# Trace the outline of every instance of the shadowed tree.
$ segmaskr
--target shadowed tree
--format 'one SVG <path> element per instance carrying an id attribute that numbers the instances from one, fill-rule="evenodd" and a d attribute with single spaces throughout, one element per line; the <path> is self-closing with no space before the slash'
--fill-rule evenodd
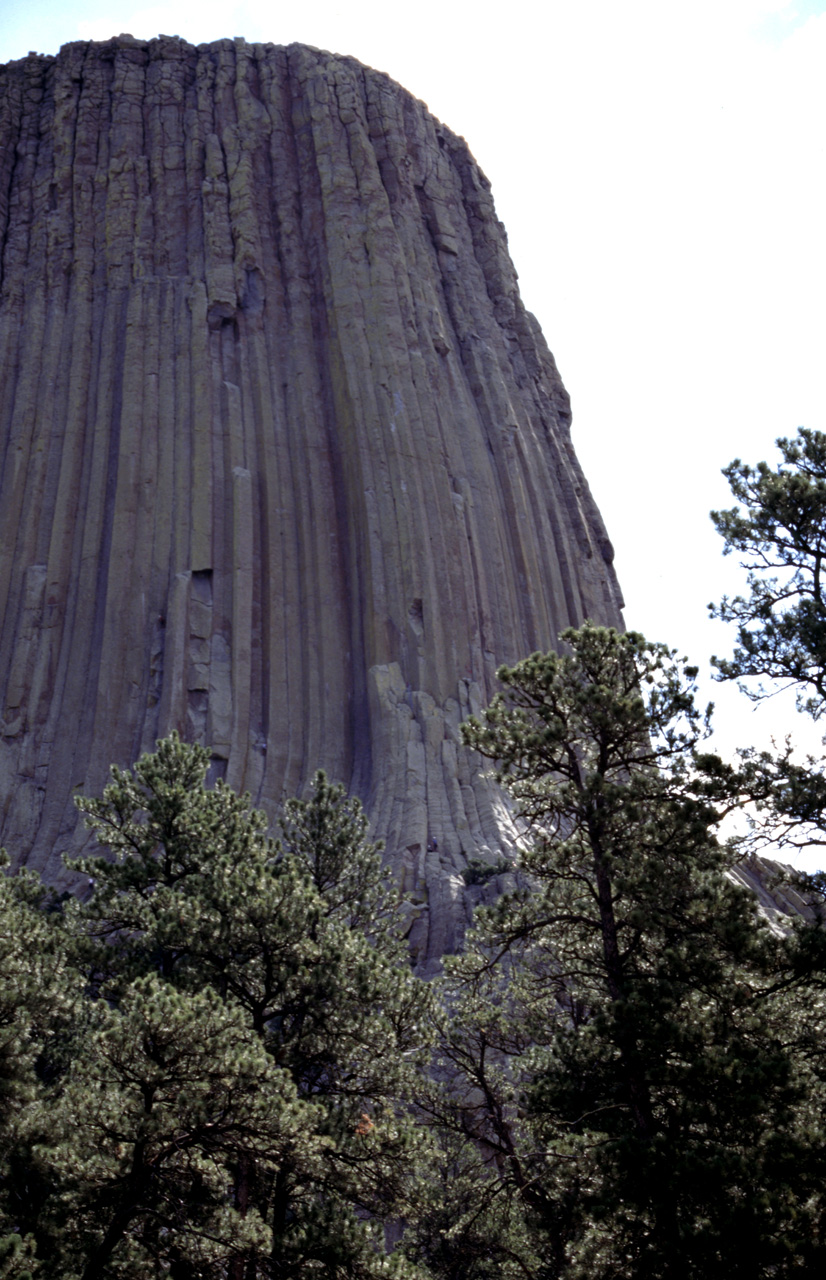
<path id="1" fill-rule="evenodd" d="M 266 818 L 221 783 L 205 787 L 209 753 L 171 737 L 129 771 L 116 770 L 102 798 L 78 801 L 100 843 L 115 855 L 114 861 L 91 857 L 74 864 L 95 882 L 90 900 L 67 909 L 79 960 L 91 986 L 120 1011 L 140 983 L 151 980 L 153 997 L 185 1002 L 208 990 L 256 1041 L 274 1071 L 281 1071 L 302 1104 L 307 1141 L 318 1156 L 311 1166 L 297 1153 L 270 1161 L 239 1145 L 231 1194 L 238 1213 L 261 1223 L 266 1236 L 238 1246 L 229 1275 L 300 1275 L 305 1267 L 338 1267 L 353 1275 L 383 1274 L 407 1265 L 384 1256 L 378 1223 L 411 1215 L 410 1188 L 426 1142 L 404 1104 L 431 1037 L 431 993 L 406 965 L 390 907 L 396 902 L 358 805 L 319 774 L 310 799 L 289 804 L 281 845 L 266 836 Z"/>
<path id="2" fill-rule="evenodd" d="M 796 1050 L 792 1025 L 800 1010 L 781 992 L 790 981 L 785 945 L 762 922 L 749 895 L 725 875 L 733 857 L 714 836 L 719 815 L 704 796 L 705 780 L 691 765 L 705 722 L 693 703 L 693 670 L 642 637 L 588 625 L 563 633 L 564 653 L 538 654 L 498 673 L 505 687 L 482 717 L 464 726 L 465 741 L 492 760 L 526 822 L 530 846 L 521 861 L 527 886 L 482 912 L 465 956 L 449 960 L 446 997 L 453 1016 L 443 1026 L 439 1060 L 449 1084 L 431 1107 L 453 1131 L 480 1142 L 488 1177 L 506 1183 L 542 1257 L 544 1276 L 681 1278 L 780 1276 L 822 1263 L 818 1180 L 823 1174 L 818 1083 L 807 1057 Z"/>

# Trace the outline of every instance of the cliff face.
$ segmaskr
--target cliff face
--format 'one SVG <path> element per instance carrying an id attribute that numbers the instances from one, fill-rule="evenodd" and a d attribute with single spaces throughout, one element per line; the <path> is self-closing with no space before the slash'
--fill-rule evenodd
<path id="1" fill-rule="evenodd" d="M 173 728 L 211 745 L 216 771 L 270 812 L 321 766 L 361 796 L 416 906 L 410 914 L 410 944 L 424 963 L 455 944 L 466 910 L 461 873 L 468 857 L 497 858 L 514 844 L 512 824 L 495 791 L 457 740 L 459 720 L 495 691 L 494 667 L 551 645 L 560 629 L 586 617 L 618 624 L 620 603 L 607 538 L 570 445 L 568 400 L 538 326 L 523 307 L 488 185 L 465 145 L 386 76 L 310 48 L 119 38 L 103 44 L 70 44 L 55 58 L 31 57 L 0 70 L 0 833 L 11 854 L 61 881 L 60 852 L 82 844 L 71 795 L 101 789 L 111 761 L 126 765 Z"/>

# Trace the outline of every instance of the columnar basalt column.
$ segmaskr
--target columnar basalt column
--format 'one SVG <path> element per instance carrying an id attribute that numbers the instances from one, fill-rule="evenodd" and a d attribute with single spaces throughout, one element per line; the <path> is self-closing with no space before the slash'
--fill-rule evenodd
<path id="1" fill-rule="evenodd" d="M 423 966 L 457 944 L 468 908 L 461 872 L 470 857 L 495 860 L 512 850 L 517 835 L 501 796 L 459 742 L 459 721 L 494 693 L 496 666 L 553 644 L 561 628 L 586 618 L 621 623 L 610 545 L 571 447 L 569 401 L 536 322 L 524 309 L 488 185 L 465 144 L 389 78 L 348 59 L 309 49 L 222 41 L 195 48 L 175 38 L 141 42 L 125 36 L 104 43 L 67 45 L 56 58 L 32 57 L 0 69 L 0 806 L 3 841 L 13 856 L 68 884 L 60 853 L 83 844 L 71 797 L 102 788 L 111 762 L 127 765 L 173 728 L 212 747 L 214 768 L 271 813 L 321 766 L 361 796 L 414 905 L 407 909 L 411 946 Z"/>

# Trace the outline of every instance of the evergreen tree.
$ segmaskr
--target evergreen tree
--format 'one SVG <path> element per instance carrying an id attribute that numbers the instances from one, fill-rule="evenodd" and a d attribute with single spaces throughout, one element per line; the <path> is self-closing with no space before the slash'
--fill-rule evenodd
<path id="1" fill-rule="evenodd" d="M 748 593 L 709 606 L 712 616 L 735 623 L 737 639 L 732 658 L 714 658 L 720 680 L 736 680 L 748 697 L 760 702 L 781 687 L 796 687 L 798 709 L 819 721 L 826 708 L 826 584 L 824 578 L 826 547 L 826 434 L 801 428 L 795 440 L 781 438 L 777 442 L 783 461 L 774 469 L 763 461 L 752 467 L 736 459 L 724 471 L 738 506 L 711 515 L 725 543 L 724 554 L 736 553 L 747 574 Z M 718 774 L 720 787 L 756 802 L 753 823 L 754 847 L 807 848 L 826 844 L 826 773 L 823 759 L 796 759 L 790 737 L 783 748 L 770 751 L 743 750 L 739 767 Z M 816 883 L 803 886 L 817 892 Z"/>
<path id="2" fill-rule="evenodd" d="M 544 1261 L 535 1276 L 688 1278 L 780 1276 L 823 1263 L 819 1230 L 822 1115 L 809 1104 L 816 1083 L 810 1061 L 786 1042 L 793 1005 L 780 991 L 791 984 L 784 946 L 761 921 L 751 898 L 725 875 L 733 857 L 714 837 L 718 818 L 690 764 L 704 727 L 693 701 L 693 671 L 641 637 L 587 625 L 563 634 L 564 654 L 537 655 L 499 674 L 506 690 L 464 732 L 467 743 L 495 762 L 527 825 L 532 843 L 521 861 L 528 886 L 484 912 L 466 954 L 449 962 L 447 1001 L 453 1012 L 441 1045 L 442 1070 L 453 1077 L 442 1096 L 442 1112 L 455 1132 L 474 1137 L 494 1174 L 515 1192 L 514 1232 L 525 1222 Z"/>
<path id="3" fill-rule="evenodd" d="M 370 938 L 374 946 L 393 960 L 407 960 L 406 947 L 397 927 L 399 898 L 388 869 L 381 862 L 382 843 L 369 841 L 367 818 L 357 798 L 348 796 L 342 785 L 329 782 L 323 771 L 318 771 L 313 780 L 310 800 L 288 799 L 279 818 L 280 833 L 279 851 L 303 869 L 325 901 L 325 915 Z"/>
<path id="4" fill-rule="evenodd" d="M 384 1257 L 379 1223 L 413 1214 L 410 1193 L 425 1139 L 403 1104 L 429 1045 L 431 995 L 403 961 L 391 907 L 394 895 L 381 867 L 378 847 L 366 842 L 366 826 L 358 804 L 318 774 L 310 800 L 289 804 L 280 846 L 266 836 L 266 819 L 221 783 L 205 788 L 208 752 L 172 737 L 128 771 L 116 770 L 102 797 L 78 802 L 100 843 L 116 854 L 115 862 L 94 858 L 75 863 L 94 883 L 90 901 L 67 909 L 79 957 L 91 987 L 120 1009 L 147 975 L 158 975 L 182 1000 L 210 988 L 258 1041 L 274 1067 L 283 1071 L 308 1111 L 304 1112 L 319 1158 L 311 1168 L 301 1158 L 284 1157 L 276 1168 L 251 1152 L 238 1154 L 233 1195 L 245 1213 L 257 1215 L 272 1240 L 266 1258 L 259 1243 L 238 1253 L 231 1274 L 293 1276 L 315 1266 L 332 1275 L 377 1275 L 404 1264 Z"/>
<path id="5" fill-rule="evenodd" d="M 31 1158 L 32 1141 L 47 1141 L 51 1131 L 48 1119 L 40 1130 L 36 1120 L 40 1106 L 63 1075 L 82 1036 L 84 1020 L 81 984 L 68 962 L 67 945 L 58 913 L 46 910 L 51 900 L 35 875 L 24 870 L 14 875 L 0 873 L 0 1276 L 26 1278 L 34 1268 L 35 1236 L 39 1217 L 51 1193 L 52 1184 Z M 2 866 L 9 861 L 2 852 Z"/>
<path id="6" fill-rule="evenodd" d="M 67 971 L 66 945 L 57 921 L 43 910 L 47 895 L 36 877 L 25 870 L 14 875 L 0 874 L 0 1162 L 12 1140 L 20 1111 L 38 1094 L 38 1066 L 56 1065 L 65 1047 L 63 1043 L 78 1001 L 77 983 Z M 8 865 L 6 854 L 0 850 L 0 868 Z"/>
<path id="7" fill-rule="evenodd" d="M 711 514 L 716 528 L 724 539 L 724 554 L 738 553 L 747 572 L 748 595 L 724 598 L 719 605 L 709 605 L 712 616 L 737 625 L 737 643 L 732 659 L 714 659 L 722 679 L 737 679 L 747 696 L 759 700 L 775 689 L 778 681 L 798 688 L 800 708 L 817 719 L 823 714 L 826 701 L 826 434 L 800 427 L 796 440 L 777 439 L 783 462 L 774 469 L 763 461 L 752 467 L 737 459 L 723 470 L 739 506 Z M 773 682 L 767 691 L 763 679 Z"/>
<path id="8" fill-rule="evenodd" d="M 312 1107 L 300 1101 L 288 1073 L 276 1067 L 239 1009 L 229 1008 L 208 986 L 202 993 L 185 993 L 149 975 L 131 982 L 114 1009 L 101 999 L 94 1006 L 93 1025 L 62 1086 L 40 1104 L 53 1133 L 50 1145 L 35 1149 L 35 1156 L 55 1177 L 55 1195 L 39 1224 L 41 1265 L 38 1274 L 61 1280 L 74 1275 L 90 1280 L 111 1276 L 141 1278 L 154 1275 L 226 1277 L 239 1254 L 250 1261 L 272 1253 L 272 1232 L 255 1205 L 243 1205 L 238 1194 L 238 1168 L 253 1163 L 262 1179 L 276 1180 L 286 1166 L 311 1183 L 321 1165 L 323 1143 Z"/>

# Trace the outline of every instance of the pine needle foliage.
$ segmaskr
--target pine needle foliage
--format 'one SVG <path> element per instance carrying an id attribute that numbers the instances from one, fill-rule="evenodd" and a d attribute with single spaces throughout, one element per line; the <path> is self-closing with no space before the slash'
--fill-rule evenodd
<path id="1" fill-rule="evenodd" d="M 758 703 L 784 688 L 795 689 L 798 710 L 819 721 L 826 708 L 826 447 L 826 434 L 801 427 L 795 439 L 777 439 L 782 461 L 774 467 L 763 461 L 753 467 L 737 459 L 723 470 L 738 506 L 710 514 L 724 541 L 724 554 L 736 554 L 747 575 L 747 592 L 708 606 L 712 616 L 735 624 L 736 642 L 731 658 L 713 658 L 719 680 L 735 680 L 746 695 Z M 738 766 L 717 775 L 718 788 L 752 803 L 752 847 L 757 851 L 808 850 L 826 844 L 826 761 L 821 757 L 799 758 L 789 735 L 782 746 L 769 751 L 743 747 Z M 803 878 L 798 885 L 806 892 L 819 892 L 817 884 Z"/>
<path id="2" fill-rule="evenodd" d="M 826 707 L 826 434 L 800 427 L 796 438 L 776 440 L 783 460 L 776 468 L 763 461 L 752 467 L 737 459 L 723 470 L 738 506 L 710 514 L 724 540 L 724 554 L 736 553 L 747 572 L 748 593 L 709 605 L 711 615 L 736 625 L 737 643 L 731 659 L 714 658 L 721 679 L 736 679 L 747 696 L 760 701 L 778 682 L 798 688 L 800 708 L 818 720 Z"/>
<path id="3" fill-rule="evenodd" d="M 411 1195 L 429 1147 L 406 1102 L 432 1036 L 432 994 L 403 961 L 392 908 L 396 900 L 359 806 L 319 773 L 308 798 L 288 805 L 280 844 L 268 836 L 266 818 L 221 782 L 206 787 L 209 752 L 172 736 L 128 770 L 115 769 L 102 797 L 77 801 L 106 856 L 81 859 L 71 865 L 91 882 L 88 901 L 67 903 L 60 925 L 89 1024 L 59 1078 L 29 1106 L 29 1153 L 46 1191 L 29 1231 L 37 1245 L 32 1274 L 53 1280 L 173 1276 L 252 1280 L 257 1277 L 400 1277 L 416 1273 L 401 1253 L 386 1253 L 383 1224 L 412 1215 Z"/>
<path id="4" fill-rule="evenodd" d="M 528 886 L 481 913 L 465 955 L 449 960 L 439 1060 L 445 1086 L 426 1103 L 468 1154 L 476 1143 L 481 1176 L 511 1204 L 510 1241 L 528 1238 L 542 1265 L 522 1253 L 510 1271 L 544 1277 L 685 1280 L 792 1275 L 821 1264 L 822 1113 L 811 1065 L 792 1042 L 799 1009 L 780 990 L 792 984 L 785 946 L 759 918 L 752 898 L 726 875 L 734 856 L 715 837 L 718 817 L 692 764 L 706 721 L 694 705 L 694 670 L 641 636 L 587 625 L 563 633 L 563 653 L 538 654 L 498 673 L 504 689 L 483 715 L 464 726 L 465 742 L 496 763 L 497 776 L 513 797 L 533 842 L 521 861 Z M 462 1275 L 461 1240 L 453 1257 Z M 485 1275 L 476 1263 L 467 1274 Z"/>

